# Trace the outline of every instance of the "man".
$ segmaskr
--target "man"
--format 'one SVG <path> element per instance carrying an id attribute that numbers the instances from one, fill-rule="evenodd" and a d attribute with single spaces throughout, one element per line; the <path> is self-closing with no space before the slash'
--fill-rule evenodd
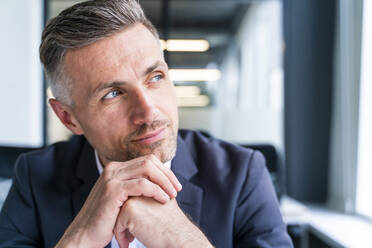
<path id="1" fill-rule="evenodd" d="M 22 155 L 17 161 L 12 186 L 0 216 L 0 247 L 126 247 L 234 247 L 292 247 L 279 211 L 278 204 L 261 154 L 190 131 L 178 131 L 178 117 L 174 87 L 170 80 L 156 31 L 144 15 L 141 8 L 135 0 L 103 0 L 84 2 L 67 9 L 47 24 L 43 33 L 40 55 L 55 98 L 48 101 L 61 122 L 76 135 L 70 141 L 54 144 L 43 150 Z"/>

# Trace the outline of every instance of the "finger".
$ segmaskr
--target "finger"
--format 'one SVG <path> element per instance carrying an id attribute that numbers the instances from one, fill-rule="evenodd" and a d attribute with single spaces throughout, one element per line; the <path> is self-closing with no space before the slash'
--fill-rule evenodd
<path id="1" fill-rule="evenodd" d="M 177 189 L 175 188 L 173 184 L 159 166 L 155 164 L 152 160 L 148 159 L 144 159 L 143 161 L 135 163 L 129 166 L 120 169 L 117 175 L 117 179 L 124 180 L 140 178 L 146 178 L 152 182 L 158 185 L 168 194 L 170 198 L 176 197 L 177 193 Z"/>
<path id="2" fill-rule="evenodd" d="M 120 248 L 128 248 L 130 243 L 134 240 L 134 237 L 130 232 L 125 223 L 127 223 L 126 217 L 127 216 L 123 214 L 123 209 L 121 209 L 115 224 L 114 229 L 114 234 L 116 239 L 118 243 Z"/>
<path id="3" fill-rule="evenodd" d="M 129 243 L 133 242 L 134 238 L 134 236 L 130 233 L 128 229 L 125 231 L 125 234 L 126 238 L 129 242 Z"/>
<path id="4" fill-rule="evenodd" d="M 131 240 L 128 239 L 129 236 L 125 233 L 127 233 L 127 230 L 121 231 L 120 232 L 116 230 L 115 231 L 115 237 L 118 243 L 120 248 L 128 248 L 130 243 L 132 241 L 134 240 L 129 241 Z"/>
<path id="5" fill-rule="evenodd" d="M 182 185 L 181 184 L 177 178 L 172 171 L 163 164 L 156 156 L 152 155 L 149 158 L 154 162 L 163 173 L 170 181 L 174 187 L 177 191 L 178 192 L 182 189 Z"/>
<path id="6" fill-rule="evenodd" d="M 128 196 L 144 196 L 152 198 L 160 202 L 160 203 L 164 203 L 169 202 L 170 198 L 167 193 L 164 192 L 162 188 L 150 181 L 144 178 L 140 178 L 136 179 L 133 179 L 125 181 L 123 181 L 122 187 L 122 191 L 126 200 Z"/>
<path id="7" fill-rule="evenodd" d="M 111 170 L 115 170 L 120 168 L 125 167 L 134 163 L 139 163 L 143 161 L 146 157 L 147 156 L 141 156 L 125 162 L 113 161 L 109 162 L 104 168 L 105 169 Z"/>
<path id="8" fill-rule="evenodd" d="M 152 160 L 162 172 L 170 181 L 174 187 L 177 192 L 178 192 L 182 189 L 182 185 L 180 183 L 177 178 L 171 170 L 165 166 L 164 165 L 155 155 L 151 154 L 145 156 L 139 157 L 127 162 L 121 163 L 123 162 L 111 162 L 112 164 L 112 168 L 122 168 L 120 169 L 126 168 L 124 167 L 129 165 L 126 163 L 137 164 L 141 164 L 146 159 Z"/>

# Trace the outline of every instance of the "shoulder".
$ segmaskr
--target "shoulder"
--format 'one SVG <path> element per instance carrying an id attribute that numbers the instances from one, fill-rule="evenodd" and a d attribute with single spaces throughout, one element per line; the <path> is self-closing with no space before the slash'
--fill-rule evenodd
<path id="1" fill-rule="evenodd" d="M 198 167 L 199 171 L 207 173 L 217 173 L 221 175 L 225 175 L 230 177 L 234 175 L 243 179 L 248 174 L 260 174 L 265 168 L 266 164 L 265 159 L 261 152 L 222 140 L 214 137 L 206 133 L 202 132 L 187 130 L 179 130 L 179 136 L 186 145 Z"/>
<path id="2" fill-rule="evenodd" d="M 239 145 L 219 139 L 205 132 L 196 131 L 188 130 L 180 130 L 179 135 L 182 140 L 186 145 L 189 150 L 195 159 L 199 159 L 203 156 L 204 157 L 224 159 L 228 159 L 249 160 L 253 158 L 252 155 L 257 156 L 264 159 L 260 152 L 252 149 L 243 147 Z"/>
<path id="3" fill-rule="evenodd" d="M 251 153 L 254 151 L 251 149 L 243 148 L 243 147 L 217 138 L 210 134 L 206 132 L 181 129 L 179 131 L 179 135 L 184 142 L 188 145 L 189 149 L 194 150 L 191 148 L 200 148 L 204 150 L 212 152 L 217 151 L 224 151 L 230 153 Z"/>
<path id="4" fill-rule="evenodd" d="M 83 136 L 73 136 L 70 140 L 52 144 L 42 149 L 22 154 L 18 158 L 15 165 L 14 174 L 15 179 L 20 176 L 24 181 L 38 181 L 47 180 L 56 182 L 66 178 L 73 174 L 83 146 L 86 141 Z"/>
<path id="5" fill-rule="evenodd" d="M 84 136 L 76 136 L 74 135 L 67 141 L 58 142 L 47 146 L 39 150 L 32 151 L 27 153 L 21 154 L 19 159 L 24 159 L 28 163 L 33 165 L 31 166 L 38 166 L 35 164 L 40 164 L 63 163 L 64 161 L 73 159 L 78 157 L 82 148 L 84 143 L 86 142 Z"/>

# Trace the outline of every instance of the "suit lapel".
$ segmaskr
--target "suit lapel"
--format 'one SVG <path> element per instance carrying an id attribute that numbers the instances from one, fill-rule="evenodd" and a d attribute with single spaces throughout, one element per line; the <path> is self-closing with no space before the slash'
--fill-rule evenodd
<path id="1" fill-rule="evenodd" d="M 76 176 L 79 182 L 77 184 L 72 193 L 72 204 L 74 216 L 76 216 L 82 207 L 90 192 L 93 187 L 99 176 L 94 155 L 94 150 L 86 140 L 80 158 L 78 162 L 76 172 Z"/>
<path id="2" fill-rule="evenodd" d="M 84 146 L 79 160 L 77 166 L 76 172 L 76 176 L 79 182 L 75 188 L 72 193 L 72 203 L 73 213 L 75 217 L 81 209 L 89 194 L 98 179 L 99 174 L 95 158 L 93 149 L 89 142 L 85 140 Z M 111 248 L 111 242 L 104 247 L 106 248 Z"/>
<path id="3" fill-rule="evenodd" d="M 180 206 L 182 210 L 190 216 L 194 222 L 196 222 L 199 226 L 200 222 L 201 211 L 202 207 L 203 191 L 200 187 L 190 181 L 193 176 L 199 171 L 193 159 L 192 155 L 188 149 L 186 143 L 178 136 L 177 146 L 177 150 L 176 155 L 172 161 L 172 170 L 182 185 L 182 189 L 177 195 L 176 199 Z"/>

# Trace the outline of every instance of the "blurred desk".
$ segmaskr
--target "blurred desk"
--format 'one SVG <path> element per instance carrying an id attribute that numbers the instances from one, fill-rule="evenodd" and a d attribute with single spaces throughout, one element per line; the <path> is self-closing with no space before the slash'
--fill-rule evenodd
<path id="1" fill-rule="evenodd" d="M 295 247 L 304 248 L 340 247 L 357 248 L 361 248 L 372 247 L 372 222 L 359 216 L 350 215 L 334 211 L 324 207 L 312 205 L 305 205 L 284 195 L 281 200 L 281 209 L 284 220 L 288 226 L 288 230 L 294 238 Z"/>

